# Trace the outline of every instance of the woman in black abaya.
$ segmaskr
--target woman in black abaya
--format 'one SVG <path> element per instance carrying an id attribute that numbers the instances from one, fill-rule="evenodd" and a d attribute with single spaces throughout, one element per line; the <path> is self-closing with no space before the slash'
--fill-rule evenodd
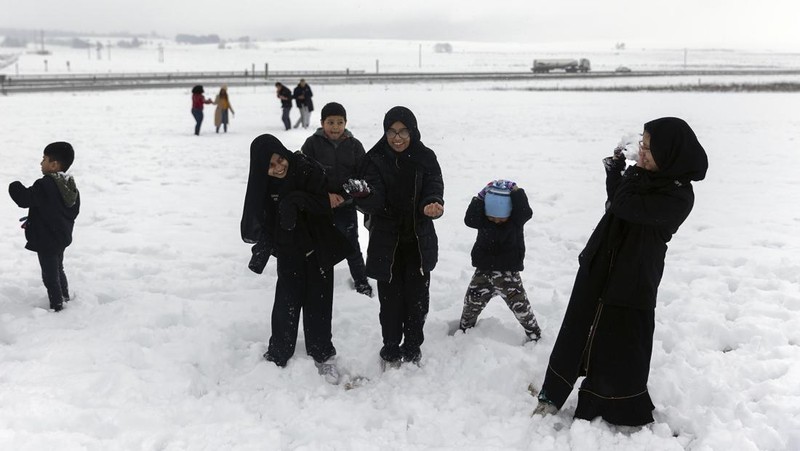
<path id="1" fill-rule="evenodd" d="M 352 251 L 348 242 L 334 226 L 326 187 L 324 171 L 320 165 L 302 153 L 289 151 L 275 136 L 265 134 L 256 138 L 251 145 L 250 169 L 241 224 L 241 236 L 245 242 L 254 244 L 250 269 L 257 273 L 262 272 L 270 255 L 277 257 L 277 281 L 271 321 L 272 333 L 264 358 L 283 368 L 294 354 L 300 317 L 302 312 L 306 350 L 316 363 L 320 373 L 331 383 L 338 383 L 339 377 L 334 360 L 336 353 L 331 337 L 332 302 L 333 290 L 332 267 Z"/>
<path id="2" fill-rule="evenodd" d="M 605 212 L 579 257 L 579 268 L 564 319 L 551 355 L 535 413 L 553 413 L 564 405 L 578 377 L 583 376 L 575 417 L 590 420 L 599 416 L 613 424 L 635 426 L 651 423 L 653 406 L 647 387 L 654 329 L 654 318 L 657 291 L 663 272 L 667 244 L 692 210 L 694 198 L 691 182 L 705 178 L 708 163 L 706 153 L 687 123 L 679 118 L 665 117 L 645 123 L 637 164 L 626 169 L 624 157 L 618 152 L 605 159 L 607 200 Z"/>

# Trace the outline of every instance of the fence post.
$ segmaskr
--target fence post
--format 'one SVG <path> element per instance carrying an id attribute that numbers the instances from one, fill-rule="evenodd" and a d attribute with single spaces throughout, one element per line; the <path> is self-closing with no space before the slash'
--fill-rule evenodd
<path id="1" fill-rule="evenodd" d="M 269 77 L 269 64 L 267 63 L 265 63 L 265 79 L 266 81 Z"/>

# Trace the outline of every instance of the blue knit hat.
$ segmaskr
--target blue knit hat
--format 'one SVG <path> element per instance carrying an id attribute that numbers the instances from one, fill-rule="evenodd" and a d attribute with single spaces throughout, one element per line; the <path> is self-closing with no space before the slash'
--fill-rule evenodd
<path id="1" fill-rule="evenodd" d="M 511 192 L 510 190 L 503 188 L 492 186 L 486 192 L 484 200 L 485 204 L 485 215 L 498 218 L 507 218 L 510 216 L 512 209 L 512 205 L 510 196 Z"/>

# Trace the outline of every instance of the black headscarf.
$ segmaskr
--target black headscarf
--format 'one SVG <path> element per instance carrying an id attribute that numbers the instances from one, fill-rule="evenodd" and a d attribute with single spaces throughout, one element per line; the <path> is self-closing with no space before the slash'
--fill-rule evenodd
<path id="1" fill-rule="evenodd" d="M 240 226 L 242 239 L 249 243 L 255 243 L 262 239 L 264 234 L 263 230 L 265 219 L 265 203 L 270 191 L 275 190 L 271 185 L 281 181 L 268 176 L 268 172 L 272 155 L 277 153 L 283 157 L 289 162 L 289 166 L 286 178 L 290 177 L 296 169 L 294 162 L 294 153 L 290 151 L 275 137 L 269 134 L 263 134 L 254 139 L 250 148 L 250 168 L 245 198 L 243 214 Z"/>
<path id="2" fill-rule="evenodd" d="M 424 154 L 425 147 L 420 140 L 420 134 L 416 117 L 411 110 L 403 106 L 395 106 L 386 113 L 383 122 L 384 134 L 373 148 L 379 148 L 388 156 L 394 159 L 397 173 L 394 179 L 396 184 L 387 191 L 387 200 L 390 205 L 397 210 L 409 212 L 415 208 L 414 201 L 415 188 L 414 184 L 416 167 Z M 410 144 L 404 152 L 396 152 L 389 143 L 386 132 L 396 122 L 401 122 L 410 132 Z"/>
<path id="3" fill-rule="evenodd" d="M 390 128 L 392 124 L 399 121 L 404 124 L 409 131 L 412 145 L 419 142 L 421 138 L 416 118 L 411 110 L 403 106 L 395 106 L 388 111 L 384 117 L 383 124 L 384 133 Z M 384 134 L 384 139 L 388 140 Z"/>
<path id="4" fill-rule="evenodd" d="M 650 134 L 650 145 L 652 156 L 658 168 L 657 172 L 649 175 L 654 178 L 669 178 L 681 181 L 699 181 L 704 179 L 708 166 L 708 161 L 706 153 L 690 126 L 683 119 L 672 117 L 664 117 L 645 123 L 644 130 Z"/>

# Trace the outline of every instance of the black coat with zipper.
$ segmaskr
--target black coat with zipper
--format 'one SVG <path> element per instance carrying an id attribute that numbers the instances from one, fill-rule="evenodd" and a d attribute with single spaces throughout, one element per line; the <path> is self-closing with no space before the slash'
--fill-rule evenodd
<path id="1" fill-rule="evenodd" d="M 369 240 L 366 265 L 367 276 L 380 281 L 388 281 L 391 277 L 395 251 L 399 245 L 415 246 L 420 255 L 421 271 L 428 272 L 433 270 L 438 260 L 438 240 L 432 218 L 425 215 L 423 210 L 426 205 L 437 202 L 444 206 L 443 194 L 444 188 L 441 170 L 434 152 L 415 139 L 404 152 L 398 153 L 391 149 L 385 139 L 381 139 L 366 155 L 362 162 L 360 173 L 372 189 L 371 195 L 363 199 L 357 199 L 356 203 L 360 210 L 369 216 L 368 220 Z"/>
<path id="2" fill-rule="evenodd" d="M 25 230 L 25 234 L 27 241 L 26 248 L 34 252 L 49 253 L 56 253 L 61 252 L 71 244 L 74 222 L 80 211 L 80 196 L 72 180 L 62 174 L 48 174 L 34 182 L 30 188 L 26 188 L 18 181 L 9 184 L 9 194 L 16 204 L 20 207 L 29 209 Z"/>
<path id="3" fill-rule="evenodd" d="M 510 195 L 512 206 L 511 214 L 508 221 L 498 225 L 486 217 L 484 200 L 474 197 L 467 209 L 464 221 L 467 226 L 478 230 L 476 241 L 471 251 L 472 265 L 480 270 L 509 271 L 522 271 L 524 267 L 525 248 L 524 235 L 524 226 L 532 217 L 533 213 L 523 189 L 515 189 Z"/>
<path id="4" fill-rule="evenodd" d="M 308 137 L 301 148 L 302 152 L 318 162 L 325 170 L 327 181 L 326 189 L 330 193 L 345 195 L 342 185 L 349 179 L 357 177 L 358 166 L 366 153 L 361 142 L 353 136 L 351 132 L 345 129 L 342 140 L 335 142 L 326 137 L 323 129 L 319 128 L 312 136 Z"/>

